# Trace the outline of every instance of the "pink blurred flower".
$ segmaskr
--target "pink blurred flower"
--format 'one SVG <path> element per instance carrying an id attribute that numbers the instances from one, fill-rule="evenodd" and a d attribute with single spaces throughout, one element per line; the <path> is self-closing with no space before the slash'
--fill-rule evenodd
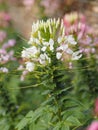
<path id="1" fill-rule="evenodd" d="M 2 54 L 6 54 L 6 50 L 4 49 L 0 49 L 0 56 Z"/>
<path id="2" fill-rule="evenodd" d="M 6 37 L 6 32 L 4 31 L 0 31 L 0 42 L 4 42 L 3 41 Z"/>
<path id="3" fill-rule="evenodd" d="M 98 97 L 95 101 L 94 108 L 94 113 L 97 117 L 98 115 Z"/>
<path id="4" fill-rule="evenodd" d="M 35 0 L 23 0 L 23 4 L 26 6 L 32 6 L 33 5 Z"/>
<path id="5" fill-rule="evenodd" d="M 4 14 L 4 20 L 6 21 L 10 21 L 11 19 L 10 15 L 8 13 L 4 12 L 3 16 Z"/>
<path id="6" fill-rule="evenodd" d="M 45 10 L 45 14 L 48 16 L 52 16 L 56 13 L 58 13 L 58 9 L 60 14 L 60 10 L 59 9 L 62 1 L 58 0 L 42 0 L 41 2 L 41 6 L 43 6 Z"/>
<path id="7" fill-rule="evenodd" d="M 66 34 L 73 33 L 74 34 L 75 32 L 78 36 L 78 39 L 81 39 L 83 35 L 86 30 L 86 21 L 85 17 L 81 14 L 75 13 L 77 12 L 73 12 L 69 14 L 65 14 L 64 19 L 63 17 L 64 24 L 66 28 L 66 33 L 65 31 Z"/>
<path id="8" fill-rule="evenodd" d="M 3 27 L 7 27 L 8 26 L 11 19 L 10 15 L 6 12 L 4 11 L 0 11 L 0 26 Z"/>
<path id="9" fill-rule="evenodd" d="M 5 42 L 2 46 L 3 49 L 6 49 L 12 47 L 16 44 L 16 40 L 14 39 L 9 39 L 6 44 Z"/>
<path id="10" fill-rule="evenodd" d="M 89 127 L 88 126 L 87 130 L 98 130 L 98 121 L 93 121 Z"/>
<path id="11" fill-rule="evenodd" d="M 15 45 L 16 41 L 15 39 L 11 39 L 7 41 L 9 42 L 7 43 L 9 47 L 13 47 Z"/>
<path id="12" fill-rule="evenodd" d="M 32 7 L 34 4 L 35 0 L 23 0 L 23 4 L 26 8 L 28 10 L 32 9 Z"/>

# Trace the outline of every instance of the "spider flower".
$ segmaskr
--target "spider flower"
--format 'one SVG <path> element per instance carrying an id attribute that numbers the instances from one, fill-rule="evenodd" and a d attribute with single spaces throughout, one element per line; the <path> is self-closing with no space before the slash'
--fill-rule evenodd
<path id="1" fill-rule="evenodd" d="M 77 43 L 73 35 L 66 35 L 65 37 L 65 28 L 62 20 L 58 19 L 59 20 L 54 19 L 50 19 L 46 21 L 40 20 L 42 21 L 38 21 L 35 23 L 33 23 L 32 28 L 31 36 L 29 42 L 28 40 L 29 48 L 24 48 L 22 52 L 22 57 L 25 61 L 26 70 L 30 71 L 28 72 L 34 71 L 34 69 L 38 66 L 46 66 L 54 62 L 56 61 L 54 60 L 59 60 L 63 61 L 65 59 L 63 58 L 65 54 L 71 55 L 71 56 L 73 60 L 77 60 L 82 56 L 79 51 L 74 52 L 72 49 L 72 46 L 75 46 Z"/>

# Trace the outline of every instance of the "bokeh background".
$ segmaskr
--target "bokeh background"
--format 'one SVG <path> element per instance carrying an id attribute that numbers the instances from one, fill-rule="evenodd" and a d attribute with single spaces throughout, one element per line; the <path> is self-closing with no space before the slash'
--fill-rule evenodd
<path id="1" fill-rule="evenodd" d="M 75 93 L 77 99 L 84 102 L 90 110 L 88 111 L 91 113 L 91 117 L 87 117 L 91 120 L 87 122 L 91 122 L 93 119 L 94 114 L 93 115 L 94 102 L 97 97 L 98 87 L 98 82 L 97 84 L 98 78 L 98 0 L 0 0 L 0 130 L 15 130 L 15 127 L 24 116 L 31 110 L 35 110 L 46 98 L 46 96 L 40 95 L 44 88 L 37 88 L 32 86 L 36 83 L 35 79 L 31 76 L 26 76 L 27 72 L 25 71 L 21 72 L 23 66 L 23 62 L 21 58 L 21 52 L 24 46 L 26 47 L 31 33 L 32 27 L 32 23 L 38 20 L 46 20 L 49 18 L 62 18 L 66 27 L 67 33 L 72 34 L 74 33 L 78 35 L 80 42 L 80 48 L 84 53 L 84 59 L 80 60 L 80 62 L 76 64 L 76 68 L 72 74 L 73 83 L 72 81 L 71 84 L 73 87 L 73 93 Z M 69 68 L 72 69 L 72 63 L 69 63 Z M 98 110 L 96 110 L 95 114 L 98 116 Z M 79 32 L 76 30 L 79 25 Z M 98 107 L 98 102 L 97 105 Z M 86 124 L 87 125 L 90 123 Z M 26 130 L 28 129 L 23 129 Z"/>
<path id="2" fill-rule="evenodd" d="M 98 20 L 98 1 L 96 0 L 7 0 L 9 1 L 4 0 L 0 2 L 5 2 L 6 6 L 7 4 L 9 15 L 10 15 L 14 26 L 17 31 L 20 31 L 18 32 L 24 35 L 22 36 L 29 37 L 30 32 L 31 30 L 32 22 L 37 21 L 35 20 L 40 19 L 55 18 L 53 17 L 57 18 L 58 17 L 63 18 L 63 16 L 67 13 L 69 13 L 75 11 L 78 13 L 83 13 L 81 14 L 85 15 L 87 21 L 89 25 L 94 27 L 96 32 L 98 28 L 97 22 Z"/>

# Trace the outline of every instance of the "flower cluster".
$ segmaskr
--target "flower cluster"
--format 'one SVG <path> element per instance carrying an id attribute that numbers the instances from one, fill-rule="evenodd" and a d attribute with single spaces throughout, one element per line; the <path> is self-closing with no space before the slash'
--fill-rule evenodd
<path id="1" fill-rule="evenodd" d="M 2 45 L 0 45 L 2 47 L 0 48 L 0 64 L 3 65 L 9 62 L 10 61 L 16 60 L 16 58 L 14 57 L 14 51 L 10 49 L 12 47 L 15 45 L 16 41 L 14 39 L 9 39 L 6 43 L 4 43 Z M 0 69 L 0 72 L 8 72 L 8 69 L 6 68 L 7 71 L 5 71 L 5 67 L 4 68 L 1 67 Z M 10 49 L 10 50 L 9 49 Z M 9 51 L 8 51 L 9 50 Z M 4 70 L 4 71 L 3 70 Z"/>
<path id="2" fill-rule="evenodd" d="M 0 63 L 4 64 L 5 63 L 6 63 L 10 60 L 14 60 L 15 58 L 13 56 L 14 53 L 11 49 L 8 53 L 7 48 L 13 47 L 15 45 L 16 41 L 13 39 L 9 39 L 11 40 L 7 40 L 9 41 L 1 46 L 3 47 L 0 49 Z"/>
<path id="3" fill-rule="evenodd" d="M 64 19 L 64 24 L 66 28 L 66 34 L 69 35 L 67 34 L 72 34 L 77 35 L 78 42 L 79 44 L 79 48 L 82 52 L 88 56 L 90 56 L 90 54 L 97 54 L 98 38 L 97 39 L 96 34 L 94 34 L 95 31 L 89 26 L 88 25 L 86 22 L 86 18 L 81 14 L 78 15 L 76 12 L 72 12 L 74 13 L 68 14 L 65 15 L 63 21 Z"/>
<path id="4" fill-rule="evenodd" d="M 7 69 L 6 64 L 10 62 L 11 61 L 16 60 L 16 58 L 14 56 L 14 51 L 10 48 L 12 47 L 16 44 L 16 40 L 14 39 L 8 39 L 7 31 L 4 30 L 6 29 L 4 28 L 9 27 L 10 19 L 11 19 L 8 13 L 2 11 L 1 13 L 0 11 L 0 28 L 1 26 L 0 33 L 0 73 L 3 73 L 1 72 L 6 73 L 8 72 L 8 67 Z"/>
<path id="5" fill-rule="evenodd" d="M 58 20 L 54 19 L 50 19 L 45 22 L 42 20 L 43 21 L 38 21 L 32 25 L 32 31 L 30 39 L 28 43 L 30 47 L 28 48 L 24 48 L 22 52 L 22 58 L 25 59 L 26 70 L 30 71 L 30 72 L 34 70 L 36 66 L 45 66 L 52 63 L 54 60 L 54 59 L 63 61 L 64 59 L 64 55 L 66 54 L 71 55 L 73 60 L 75 60 L 79 59 L 82 55 L 80 51 L 78 51 L 74 52 L 71 48 L 71 46 L 76 45 L 77 43 L 73 35 L 66 35 L 65 37 L 65 29 L 63 23 L 63 21 L 59 19 Z"/>

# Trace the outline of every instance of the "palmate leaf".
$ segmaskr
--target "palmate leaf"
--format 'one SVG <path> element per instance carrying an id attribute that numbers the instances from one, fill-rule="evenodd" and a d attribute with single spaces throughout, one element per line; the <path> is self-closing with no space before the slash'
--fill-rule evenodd
<path id="1" fill-rule="evenodd" d="M 16 127 L 18 130 L 21 130 L 30 123 L 31 119 L 32 119 L 33 111 L 30 111 L 20 122 Z"/>
<path id="2" fill-rule="evenodd" d="M 70 122 L 72 125 L 73 126 L 77 126 L 77 127 L 82 125 L 79 120 L 75 117 L 71 116 L 69 116 L 66 120 Z"/>
<path id="3" fill-rule="evenodd" d="M 42 116 L 40 118 L 33 122 L 32 123 L 29 128 L 29 130 L 39 130 L 40 127 L 40 130 L 48 130 L 49 127 L 50 129 L 50 123 L 53 113 L 52 113 L 50 108 L 46 107 L 48 108 L 44 108 L 47 109 L 42 112 Z M 49 110 L 48 111 L 48 109 L 49 109 Z"/>
<path id="4" fill-rule="evenodd" d="M 48 112 L 51 111 L 49 107 L 47 106 L 45 107 L 40 107 L 34 111 L 30 111 L 23 119 L 24 120 L 19 121 L 21 122 L 15 127 L 19 130 L 22 130 L 24 127 L 29 126 L 30 130 L 31 128 L 35 130 L 36 128 L 37 130 L 38 126 L 41 126 L 42 128 L 45 127 L 46 128 L 48 124 L 46 123 L 49 122 L 52 116 L 52 113 Z"/>

